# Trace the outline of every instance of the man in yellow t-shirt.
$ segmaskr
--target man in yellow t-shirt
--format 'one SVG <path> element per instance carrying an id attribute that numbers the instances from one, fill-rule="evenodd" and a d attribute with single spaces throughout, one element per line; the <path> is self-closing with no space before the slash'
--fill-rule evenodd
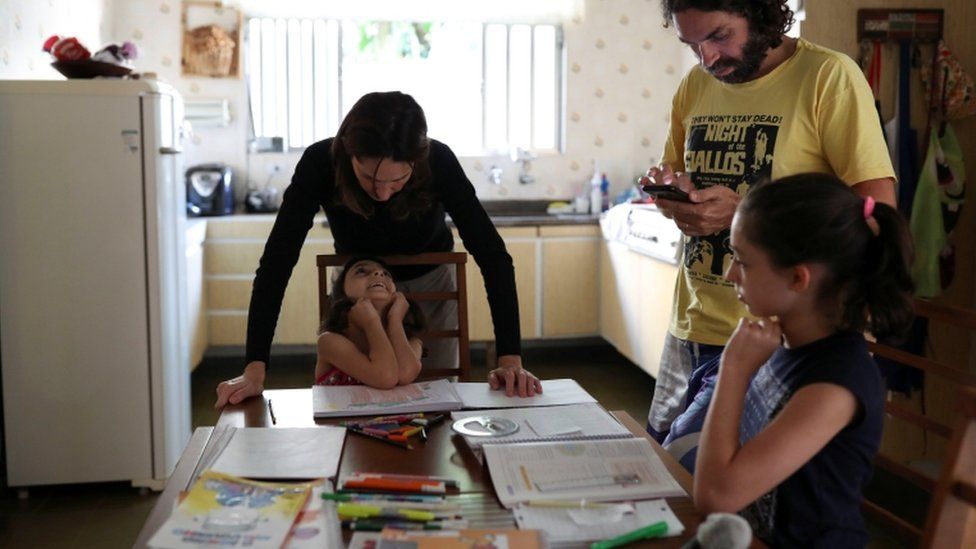
<path id="1" fill-rule="evenodd" d="M 674 96 L 669 130 L 661 166 L 648 170 L 647 178 L 658 184 L 674 184 L 689 192 L 691 204 L 660 199 L 657 207 L 674 221 L 685 236 L 670 325 L 648 420 L 648 431 L 692 471 L 698 435 L 705 415 L 721 351 L 740 318 L 748 314 L 723 274 L 731 259 L 729 228 L 737 204 L 754 182 L 804 172 L 825 172 L 837 175 L 861 194 L 894 205 L 894 175 L 870 90 L 857 65 L 847 56 L 800 39 L 784 36 L 794 20 L 785 0 L 725 0 L 721 2 L 696 0 L 661 0 L 666 24 L 674 26 L 679 39 L 693 49 L 700 63 L 686 75 Z"/>

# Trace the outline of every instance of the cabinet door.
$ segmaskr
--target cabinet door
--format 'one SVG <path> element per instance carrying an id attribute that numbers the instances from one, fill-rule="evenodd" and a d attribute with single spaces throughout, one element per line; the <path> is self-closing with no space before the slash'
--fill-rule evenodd
<path id="1" fill-rule="evenodd" d="M 513 260 L 519 303 L 521 338 L 526 339 L 539 337 L 537 306 L 537 247 L 538 243 L 536 227 L 504 227 L 498 229 Z M 466 267 L 469 323 L 469 337 L 471 341 L 494 341 L 494 331 L 483 280 L 479 269 L 473 258 L 469 257 Z M 465 251 L 459 237 L 455 231 L 456 251 Z"/>
<path id="2" fill-rule="evenodd" d="M 205 253 L 209 345 L 245 345 L 247 314 L 255 272 L 273 223 L 273 216 L 260 215 L 253 217 L 244 216 L 211 220 L 208 226 Z M 309 233 L 286 290 L 274 338 L 274 344 L 314 344 L 317 338 L 318 322 L 318 286 L 315 256 L 320 253 L 335 253 L 330 231 L 321 225 L 322 218 L 317 218 Z"/>
<path id="3" fill-rule="evenodd" d="M 637 324 L 637 293 L 641 290 L 637 267 L 637 255 L 630 251 L 624 244 L 618 242 L 602 241 L 600 259 L 600 297 L 601 335 L 622 354 L 635 363 L 639 363 L 638 353 L 640 341 Z"/>
<path id="4" fill-rule="evenodd" d="M 639 290 L 637 302 L 637 323 L 639 327 L 640 341 L 638 359 L 637 363 L 652 376 L 657 378 L 660 366 L 660 360 L 664 342 L 669 326 L 678 266 L 632 252 L 636 257 Z"/>
<path id="5" fill-rule="evenodd" d="M 550 337 L 595 335 L 599 333 L 600 321 L 598 272 L 599 240 L 594 236 L 570 236 L 566 237 L 542 238 L 543 269 L 542 276 L 542 337 Z"/>

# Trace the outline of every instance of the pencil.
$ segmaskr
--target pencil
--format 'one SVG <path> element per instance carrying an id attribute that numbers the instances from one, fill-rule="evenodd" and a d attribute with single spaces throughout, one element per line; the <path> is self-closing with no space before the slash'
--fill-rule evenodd
<path id="1" fill-rule="evenodd" d="M 268 399 L 268 407 L 270 415 L 272 422 L 273 425 L 276 425 L 276 417 L 272 406 L 272 402 L 271 399 Z"/>
<path id="2" fill-rule="evenodd" d="M 361 430 L 357 428 L 347 427 L 347 431 L 364 436 L 396 446 L 410 450 L 414 449 L 410 444 L 403 442 L 389 439 L 389 438 Z"/>

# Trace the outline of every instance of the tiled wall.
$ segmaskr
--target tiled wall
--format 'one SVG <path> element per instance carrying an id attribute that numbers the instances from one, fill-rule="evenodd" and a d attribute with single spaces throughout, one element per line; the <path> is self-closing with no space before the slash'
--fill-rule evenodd
<path id="1" fill-rule="evenodd" d="M 694 61 L 687 49 L 678 42 L 671 30 L 662 28 L 658 0 L 585 0 L 585 12 L 565 23 L 567 62 L 566 147 L 565 154 L 545 156 L 533 162 L 534 184 L 520 185 L 517 167 L 508 157 L 461 159 L 481 198 L 567 198 L 590 180 L 594 159 L 608 175 L 614 193 L 630 184 L 637 175 L 657 160 L 663 144 L 670 98 L 682 75 Z M 198 128 L 185 148 L 187 165 L 208 161 L 225 161 L 260 186 L 269 181 L 277 187 L 287 186 L 297 155 L 246 155 L 246 99 L 243 79 L 186 77 L 180 75 L 180 2 L 176 0 L 94 0 L 71 2 L 67 0 L 9 0 L 0 2 L 0 33 L 0 78 L 58 78 L 44 52 L 38 53 L 43 37 L 53 33 L 77 35 L 93 50 L 108 42 L 133 41 L 142 49 L 135 69 L 154 72 L 175 85 L 186 97 L 228 98 L 234 119 L 228 128 Z M 487 181 L 487 167 L 495 164 L 504 169 L 502 185 L 494 186 Z M 277 176 L 268 174 L 277 166 Z"/>

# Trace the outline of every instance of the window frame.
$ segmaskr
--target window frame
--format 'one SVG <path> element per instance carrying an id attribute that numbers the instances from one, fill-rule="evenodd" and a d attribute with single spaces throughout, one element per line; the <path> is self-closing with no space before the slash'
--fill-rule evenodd
<path id="1" fill-rule="evenodd" d="M 244 26 L 245 89 L 248 112 L 250 139 L 280 137 L 284 140 L 284 153 L 299 153 L 314 142 L 334 135 L 346 110 L 343 101 L 344 70 L 343 29 L 344 18 L 249 16 Z M 562 154 L 565 150 L 566 56 L 563 24 L 556 23 L 495 23 L 483 21 L 481 25 L 481 66 L 480 99 L 482 124 L 480 137 L 481 145 L 479 151 L 461 151 L 464 157 L 485 157 L 506 154 L 520 146 L 542 154 Z M 488 145 L 488 54 L 486 44 L 487 35 L 491 26 L 504 26 L 506 39 L 505 66 L 505 147 Z M 530 147 L 513 143 L 511 121 L 512 29 L 519 26 L 528 27 L 530 39 L 529 54 L 529 135 Z M 552 87 L 553 95 L 551 147 L 537 147 L 535 101 L 538 76 L 535 56 L 537 31 L 538 27 L 550 27 L 554 30 Z M 310 64 L 313 69 L 312 76 L 302 74 L 299 78 L 311 80 L 312 99 L 308 116 L 312 121 L 310 142 L 295 146 L 292 136 L 296 131 L 301 135 L 306 128 L 292 128 L 292 93 L 304 97 L 304 91 L 293 92 L 291 48 L 293 26 L 298 29 L 297 42 L 302 43 L 301 29 L 307 25 L 312 28 L 310 60 L 300 59 L 294 63 L 304 67 Z M 284 120 L 276 123 L 279 135 L 262 135 L 266 117 L 265 92 L 270 88 L 264 77 L 267 33 L 274 30 L 272 47 L 274 71 L 285 76 L 275 88 L 277 97 L 282 97 L 285 104 L 274 109 L 275 116 Z M 327 87 L 325 105 L 315 100 L 317 87 L 323 83 Z M 256 63 L 262 71 L 260 82 L 252 72 L 252 57 L 255 53 L 261 57 Z M 318 58 L 323 50 L 328 61 L 323 76 Z M 325 123 L 324 135 L 315 133 L 323 110 Z M 320 49 L 318 27 L 324 28 L 323 35 L 327 43 Z M 260 37 L 253 36 L 252 25 L 256 21 Z M 281 51 L 273 51 L 276 44 Z M 261 106 L 255 111 L 254 104 Z M 284 28 L 284 37 L 279 36 Z"/>

